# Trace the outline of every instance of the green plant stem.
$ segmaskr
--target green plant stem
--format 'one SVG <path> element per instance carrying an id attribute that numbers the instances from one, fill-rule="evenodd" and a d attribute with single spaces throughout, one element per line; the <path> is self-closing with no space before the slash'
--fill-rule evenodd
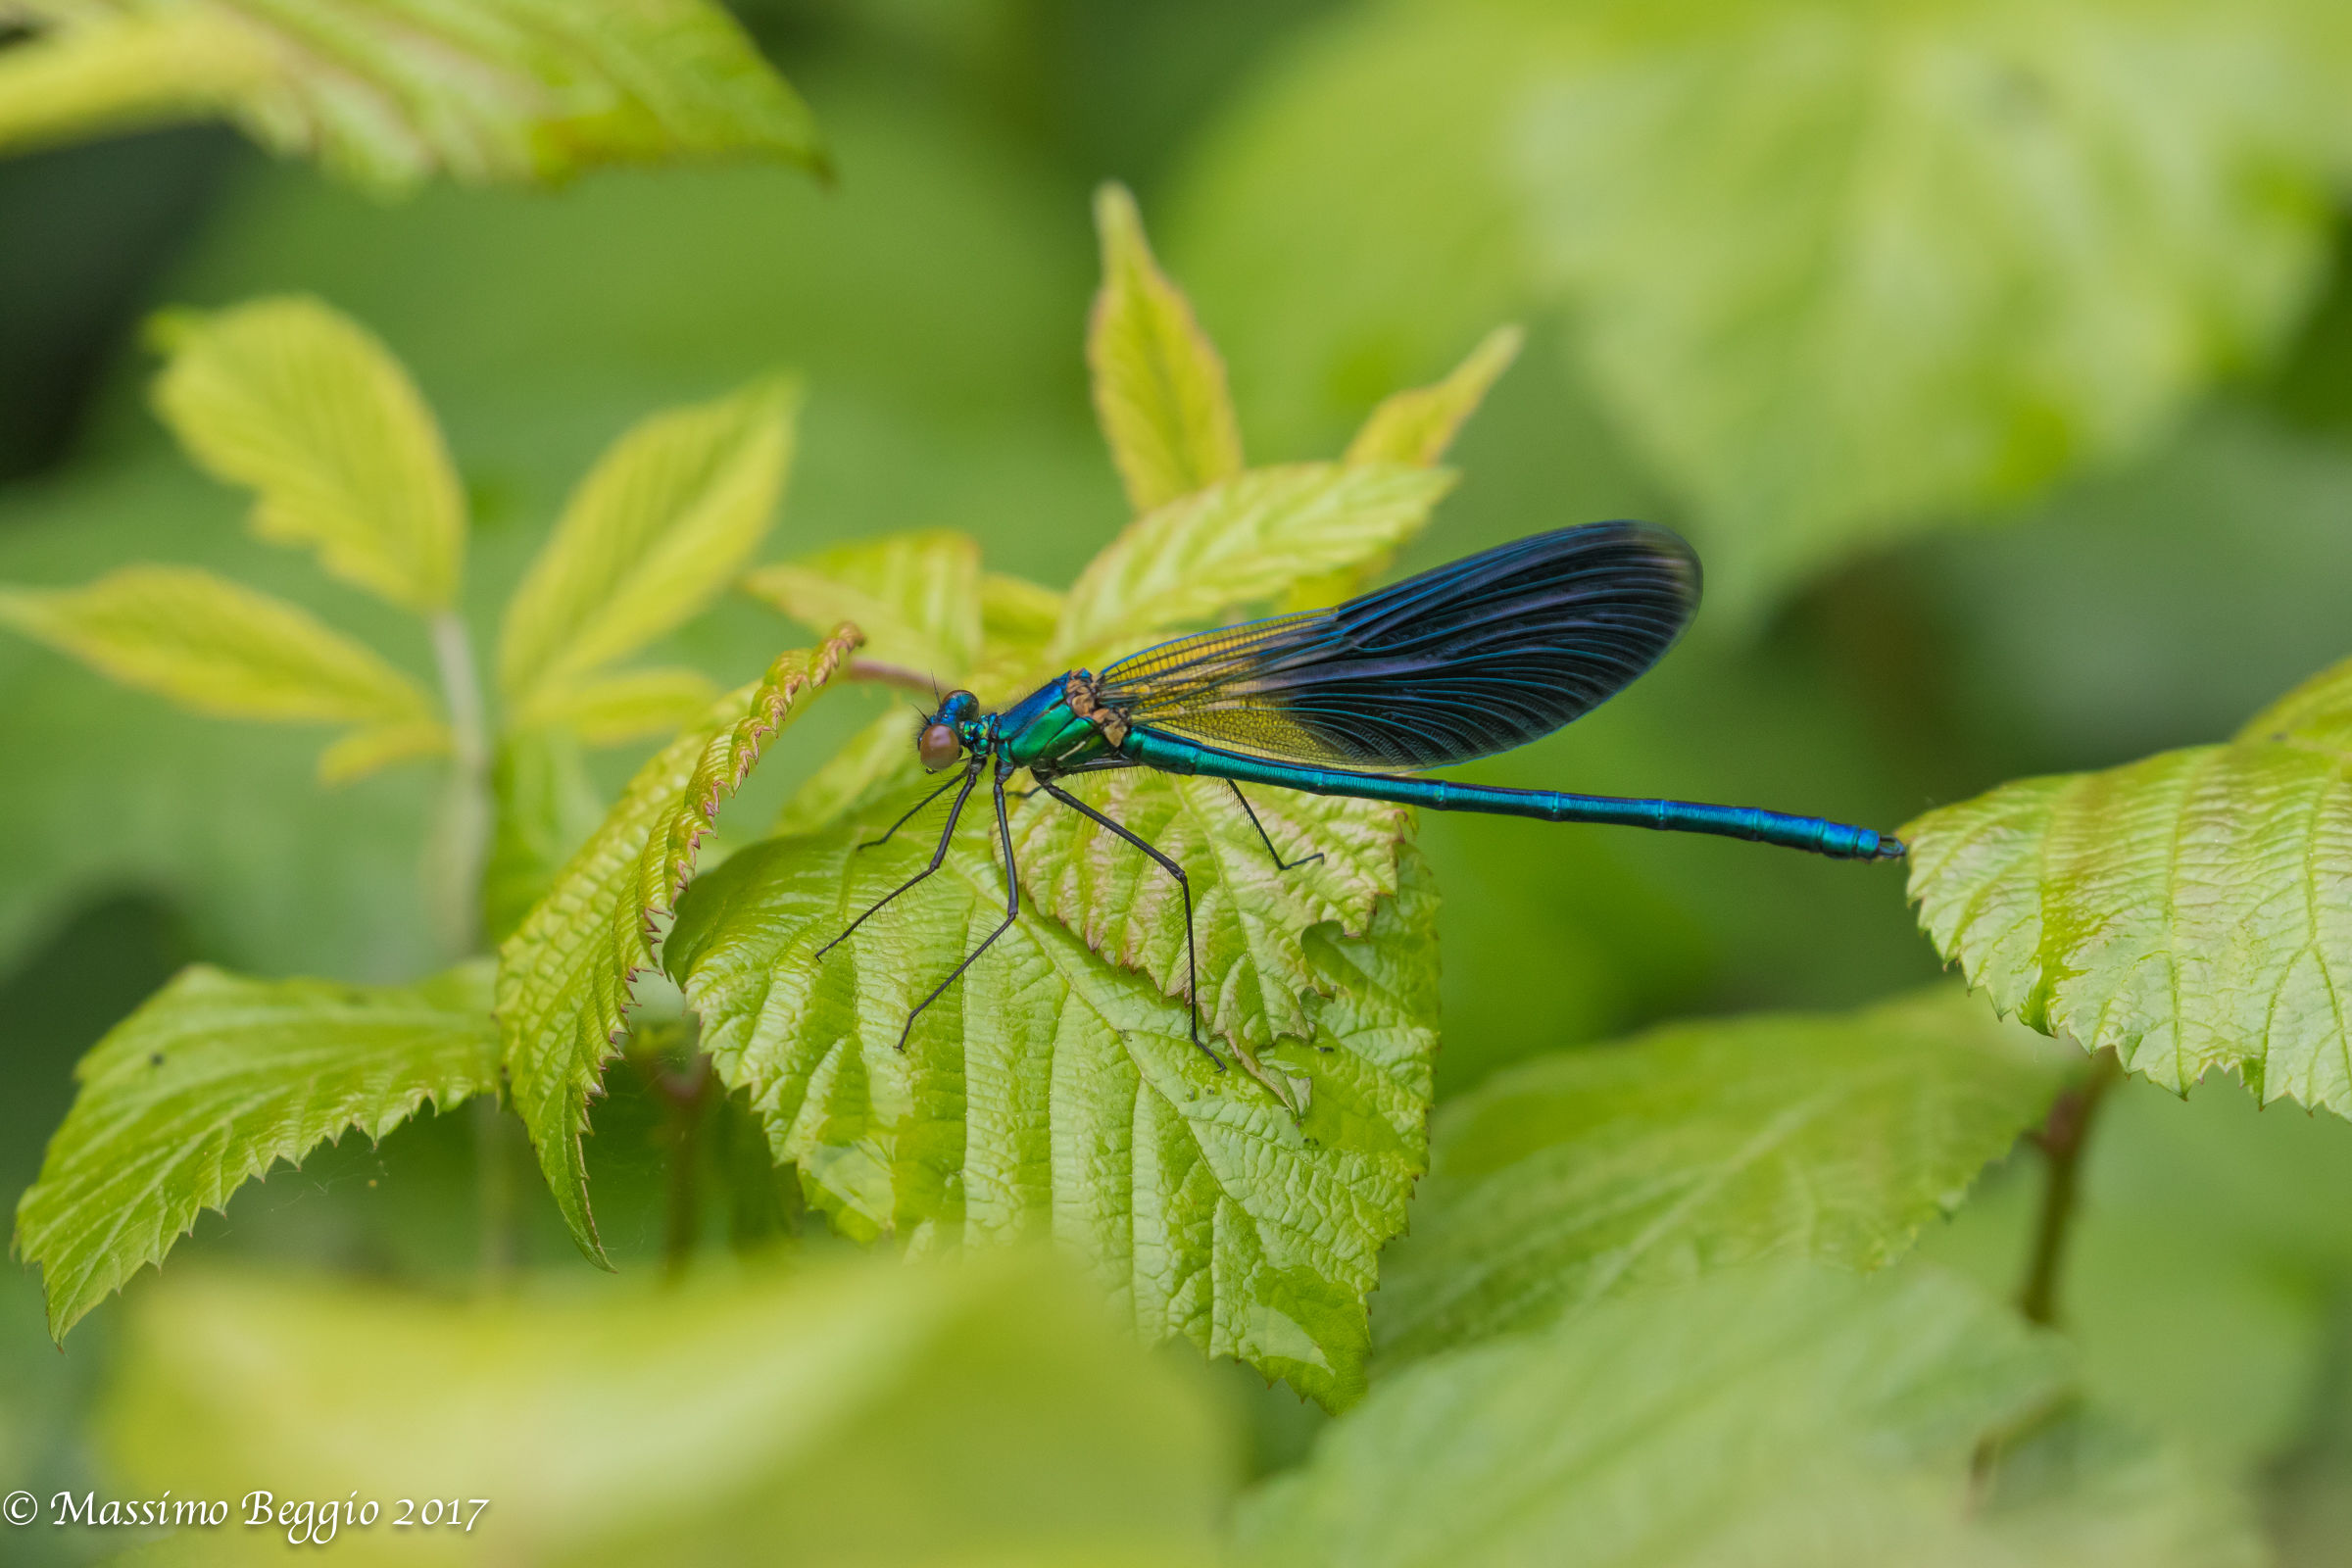
<path id="1" fill-rule="evenodd" d="M 2049 1326 L 2056 1321 L 2057 1297 L 2067 1242 L 2078 1203 L 2081 1160 L 2098 1104 L 2122 1075 L 2121 1063 L 2110 1050 L 2096 1054 L 2084 1078 L 2058 1098 L 2041 1129 L 2034 1135 L 2045 1155 L 2045 1183 L 2030 1265 L 2019 1302 L 2020 1311 L 2029 1321 Z"/>
<path id="2" fill-rule="evenodd" d="M 481 882 L 489 845 L 492 808 L 489 753 L 481 690 L 468 633 L 457 612 L 444 610 L 431 619 L 430 630 L 452 739 L 452 762 L 437 839 L 432 851 L 435 914 L 454 956 L 479 952 L 482 941 Z"/>
<path id="3" fill-rule="evenodd" d="M 431 617 L 430 632 L 452 737 L 452 762 L 435 838 L 428 850 L 428 876 L 434 914 L 450 954 L 461 956 L 481 951 L 484 941 L 481 886 L 489 848 L 493 806 L 488 740 L 481 687 L 468 632 L 461 615 L 452 609 Z M 516 1214 L 509 1133 L 504 1107 L 497 1098 L 483 1097 L 474 1110 L 479 1268 L 486 1282 L 511 1274 L 517 1256 Z"/>
<path id="4" fill-rule="evenodd" d="M 710 1058 L 697 1049 L 684 1072 L 672 1072 L 655 1065 L 652 1079 L 669 1105 L 669 1180 L 663 1254 L 665 1272 L 672 1280 L 682 1275 L 689 1265 L 699 1238 L 699 1166 L 701 1136 L 714 1082 Z"/>

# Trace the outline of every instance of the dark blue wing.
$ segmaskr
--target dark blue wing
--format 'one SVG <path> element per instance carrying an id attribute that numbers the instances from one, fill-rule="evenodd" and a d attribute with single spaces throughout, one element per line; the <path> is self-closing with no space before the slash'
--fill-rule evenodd
<path id="1" fill-rule="evenodd" d="M 1589 711 L 1646 670 L 1676 640 L 1698 604 L 1701 570 L 1688 544 L 1666 529 L 1631 522 L 1605 522 L 1556 530 L 1491 549 L 1328 610 L 1250 622 L 1177 640 L 1120 660 L 1101 676 L 1100 700 L 1136 723 L 1228 750 L 1348 767 L 1404 769 L 1431 767 L 1502 752 L 1550 732 Z"/>

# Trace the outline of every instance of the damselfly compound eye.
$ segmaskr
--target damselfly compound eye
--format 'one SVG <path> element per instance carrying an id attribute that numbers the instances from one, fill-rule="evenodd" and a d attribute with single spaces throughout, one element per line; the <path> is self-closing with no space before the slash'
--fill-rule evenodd
<path id="1" fill-rule="evenodd" d="M 943 723 L 934 723 L 924 728 L 917 738 L 916 745 L 919 760 L 926 770 L 935 772 L 956 763 L 961 753 L 961 747 L 953 728 Z"/>

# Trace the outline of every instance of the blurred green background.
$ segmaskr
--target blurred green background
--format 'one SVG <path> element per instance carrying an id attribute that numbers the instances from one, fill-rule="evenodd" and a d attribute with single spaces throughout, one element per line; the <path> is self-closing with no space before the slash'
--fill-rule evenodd
<path id="1" fill-rule="evenodd" d="M 1615 515 L 1706 529 L 1569 345 L 1576 325 L 1518 277 L 1508 235 L 1426 218 L 1447 187 L 1442 147 L 1393 162 L 1386 222 L 1270 220 L 1268 182 L 1319 167 L 1317 139 L 1378 141 L 1376 117 L 1348 118 L 1332 62 L 1371 48 L 1365 11 L 1330 0 L 745 1 L 743 18 L 813 105 L 839 159 L 835 189 L 773 167 L 596 173 L 555 193 L 431 188 L 378 204 L 212 128 L 163 132 L 0 162 L 0 581 L 74 584 L 130 558 L 205 564 L 310 605 L 424 672 L 430 658 L 409 622 L 242 532 L 243 499 L 198 475 L 146 411 L 137 322 L 154 306 L 313 291 L 373 327 L 410 366 L 443 420 L 475 507 L 472 612 L 487 624 L 579 471 L 637 416 L 788 366 L 808 384 L 799 460 L 767 559 L 909 527 L 955 526 L 982 539 L 990 564 L 1059 586 L 1124 519 L 1088 402 L 1079 343 L 1096 267 L 1087 193 L 1112 176 L 1136 189 L 1162 258 L 1228 357 L 1253 462 L 1331 454 L 1379 395 L 1444 371 L 1497 318 L 1524 318 L 1532 342 L 1451 454 L 1465 481 L 1403 565 L 1421 566 L 1544 527 Z M 2143 439 L 1983 504 L 1925 508 L 1950 526 L 1852 552 L 1701 626 L 1640 689 L 1570 731 L 1472 772 L 1497 782 L 1745 802 L 1886 825 L 2026 772 L 2091 767 L 2224 735 L 2267 699 L 2346 652 L 2352 555 L 2352 277 L 2339 261 L 2287 284 L 2278 342 L 2244 355 Z M 21 640 L 0 641 L 0 1195 L 30 1182 L 82 1051 L 183 961 L 389 982 L 434 965 L 416 864 L 432 783 L 415 768 L 328 792 L 311 781 L 316 736 L 183 716 Z M 2352 1129 L 2283 1107 L 2258 1114 L 2225 1087 L 2185 1104 L 2132 1089 L 2095 1139 L 2069 1301 L 2100 1394 L 2196 1443 L 2256 1486 L 2283 1561 L 2352 1558 Z M 1445 894 L 1443 1097 L 1522 1056 L 1690 1014 L 1862 1004 L 1936 975 L 1892 875 L 1700 841 L 1435 817 L 1422 830 Z M 172 1267 L 231 1256 L 353 1276 L 460 1280 L 472 1263 L 470 1130 L 457 1117 L 328 1151 L 208 1216 Z M 44 1494 L 93 1474 L 92 1422 L 122 1314 L 101 1309 L 57 1354 L 28 1270 L 0 1284 L 0 1475 Z M 658 1249 L 663 1199 L 661 1110 L 624 1069 L 589 1145 L 606 1241 L 641 1273 Z M 2006 1293 L 2022 1265 L 2034 1172 L 2022 1156 L 1928 1250 Z M 792 631 L 746 598 L 689 626 L 666 652 L 729 683 L 751 677 Z M 826 704 L 769 762 L 738 820 L 753 820 L 886 700 L 863 694 Z M 1260 1468 L 1292 1458 L 1318 1418 L 1242 1376 L 1218 1382 Z M 524 1172 L 538 1213 L 525 1261 L 570 1268 L 574 1253 Z M 755 1167 L 709 1222 L 774 1228 Z M 52 1535 L 0 1539 L 10 1561 L 75 1560 L 91 1544 Z M 1446 71 L 1433 63 L 1411 122 L 1440 117 Z M 1416 245 L 1434 226 L 1460 249 L 1432 262 Z M 636 759 L 598 759 L 610 786 Z"/>

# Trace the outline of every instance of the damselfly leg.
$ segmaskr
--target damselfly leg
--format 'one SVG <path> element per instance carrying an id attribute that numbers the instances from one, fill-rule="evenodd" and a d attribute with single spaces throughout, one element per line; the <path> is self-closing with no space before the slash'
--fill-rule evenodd
<path id="1" fill-rule="evenodd" d="M 1005 768 L 1000 763 L 993 780 L 994 803 L 1004 854 L 1006 890 L 1006 912 L 1004 920 L 936 987 L 909 1013 L 897 1048 L 904 1053 L 915 1019 L 954 984 L 976 959 L 1016 921 L 1019 910 L 1018 879 L 1009 828 L 1004 786 Z M 963 797 L 959 796 L 956 806 L 960 808 Z M 940 854 L 945 855 L 945 840 Z"/>
<path id="2" fill-rule="evenodd" d="M 1235 781 L 1227 780 L 1233 794 L 1258 833 L 1279 873 L 1284 872 L 1325 858 L 1324 853 L 1318 852 L 1295 861 L 1285 862 L 1253 809 Z"/>
<path id="3" fill-rule="evenodd" d="M 1107 829 L 1149 856 L 1174 878 L 1183 898 L 1187 941 L 1188 994 L 1191 1011 L 1191 1039 L 1222 1071 L 1224 1060 L 1200 1040 L 1199 1027 L 1198 983 L 1193 912 L 1188 876 L 1179 864 L 1146 840 L 1048 780 L 1040 780 L 1039 787 L 1056 800 Z"/>
<path id="4" fill-rule="evenodd" d="M 975 758 L 965 772 L 934 854 L 927 866 L 867 909 L 814 955 L 818 958 L 846 939 L 875 913 L 897 898 L 939 870 L 947 856 L 956 826 L 984 764 L 984 758 Z M 952 779 L 921 803 L 926 806 L 957 781 Z M 891 833 L 914 814 L 911 810 L 892 827 Z M 862 850 L 883 841 L 877 840 L 858 847 Z"/>

